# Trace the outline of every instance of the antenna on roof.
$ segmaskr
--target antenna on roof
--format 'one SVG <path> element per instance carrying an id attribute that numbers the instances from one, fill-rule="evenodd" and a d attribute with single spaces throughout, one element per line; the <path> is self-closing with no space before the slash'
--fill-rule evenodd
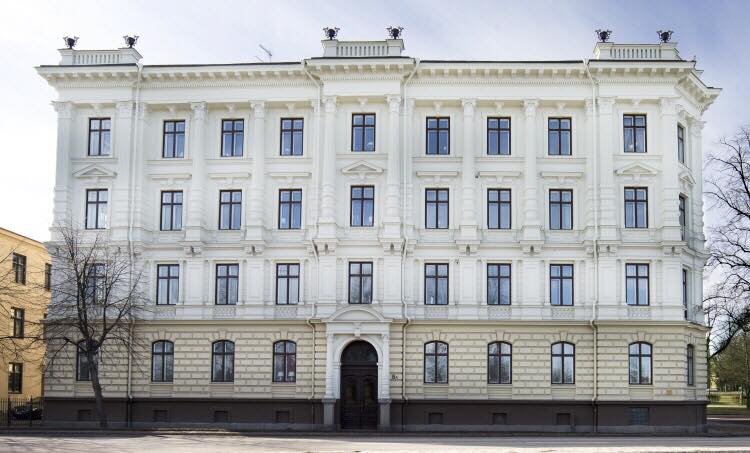
<path id="1" fill-rule="evenodd" d="M 262 49 L 267 55 L 268 59 L 268 63 L 272 61 L 272 55 L 273 57 L 272 51 L 268 49 L 261 44 L 258 44 L 258 47 Z"/>

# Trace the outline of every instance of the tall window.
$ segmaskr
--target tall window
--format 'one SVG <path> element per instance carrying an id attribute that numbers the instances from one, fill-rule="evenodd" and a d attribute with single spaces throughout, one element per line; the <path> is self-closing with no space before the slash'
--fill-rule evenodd
<path id="1" fill-rule="evenodd" d="M 239 157 L 243 155 L 244 120 L 240 119 L 226 119 L 222 121 L 222 138 L 221 157 Z"/>
<path id="2" fill-rule="evenodd" d="M 106 156 L 110 155 L 111 147 L 111 118 L 89 118 L 89 129 L 88 156 Z"/>
<path id="3" fill-rule="evenodd" d="M 552 384 L 573 384 L 575 381 L 575 345 L 567 342 L 559 342 L 552 344 L 551 349 L 552 380 Z"/>
<path id="4" fill-rule="evenodd" d="M 299 264 L 277 264 L 276 269 L 276 304 L 281 305 L 294 305 L 299 303 L 299 286 L 300 268 Z"/>
<path id="5" fill-rule="evenodd" d="M 644 153 L 647 151 L 646 134 L 646 115 L 635 115 L 629 114 L 623 116 L 624 146 L 624 152 Z"/>
<path id="6" fill-rule="evenodd" d="M 649 264 L 626 264 L 625 268 L 626 274 L 626 301 L 627 305 L 649 305 Z"/>
<path id="7" fill-rule="evenodd" d="M 87 357 L 85 341 L 83 340 L 76 344 L 76 381 L 91 381 L 90 365 Z"/>
<path id="8" fill-rule="evenodd" d="M 93 263 L 87 267 L 85 294 L 87 303 L 94 304 L 101 303 L 105 300 L 106 294 L 106 268 L 104 263 Z"/>
<path id="9" fill-rule="evenodd" d="M 573 268 L 573 264 L 550 264 L 550 299 L 551 305 L 558 305 L 569 306 L 573 305 L 573 287 L 574 283 Z"/>
<path id="10" fill-rule="evenodd" d="M 427 117 L 426 122 L 426 154 L 431 155 L 446 155 L 450 154 L 450 119 L 447 117 Z"/>
<path id="11" fill-rule="evenodd" d="M 240 229 L 241 221 L 242 190 L 221 190 L 220 195 L 219 226 L 219 230 L 236 230 Z"/>
<path id="12" fill-rule="evenodd" d="M 686 369 L 687 385 L 690 386 L 695 386 L 694 363 L 694 345 L 687 345 Z"/>
<path id="13" fill-rule="evenodd" d="M 548 155 L 571 155 L 571 122 L 572 124 L 571 118 L 567 117 L 563 118 L 548 118 Z"/>
<path id="14" fill-rule="evenodd" d="M 487 264 L 487 301 L 488 305 L 510 305 L 511 285 L 511 268 L 510 264 Z"/>
<path id="15" fill-rule="evenodd" d="M 649 343 L 643 342 L 636 342 L 629 345 L 629 384 L 651 384 L 652 380 L 651 376 L 652 372 L 652 347 Z"/>
<path id="16" fill-rule="evenodd" d="M 625 211 L 625 228 L 648 228 L 648 188 L 627 187 L 624 189 Z"/>
<path id="17" fill-rule="evenodd" d="M 369 227 L 374 225 L 374 186 L 351 186 L 351 214 L 350 225 L 354 227 Z"/>
<path id="18" fill-rule="evenodd" d="M 173 382 L 174 357 L 174 345 L 171 341 L 163 340 L 153 342 L 152 347 L 152 367 L 151 378 L 152 382 Z"/>
<path id="19" fill-rule="evenodd" d="M 22 393 L 23 371 L 23 363 L 14 363 L 12 362 L 8 364 L 8 393 Z"/>
<path id="20" fill-rule="evenodd" d="M 448 289 L 449 285 L 448 278 L 448 263 L 443 264 L 425 264 L 425 298 L 424 303 L 428 305 L 448 305 Z"/>
<path id="21" fill-rule="evenodd" d="M 107 211 L 108 193 L 107 189 L 90 189 L 86 191 L 86 220 L 85 218 L 86 229 L 102 229 L 106 228 L 107 216 Z"/>
<path id="22" fill-rule="evenodd" d="M 685 130 L 683 126 L 678 124 L 677 129 L 677 144 L 678 162 L 685 164 Z"/>
<path id="23" fill-rule="evenodd" d="M 511 155 L 511 119 L 508 117 L 489 117 L 487 120 L 487 155 Z"/>
<path id="24" fill-rule="evenodd" d="M 572 229 L 573 221 L 572 215 L 573 209 L 573 191 L 569 189 L 551 189 L 549 192 L 549 221 L 551 230 L 568 230 Z"/>
<path id="25" fill-rule="evenodd" d="M 234 382 L 234 364 L 235 346 L 233 342 L 226 340 L 222 340 L 212 343 L 212 382 Z"/>
<path id="26" fill-rule="evenodd" d="M 447 229 L 449 224 L 449 193 L 448 189 L 426 189 L 425 208 L 425 227 L 428 229 Z"/>
<path id="27" fill-rule="evenodd" d="M 301 229 L 302 200 L 302 189 L 283 189 L 279 191 L 279 212 L 278 229 Z"/>
<path id="28" fill-rule="evenodd" d="M 682 300 L 684 319 L 687 320 L 688 318 L 688 270 L 684 268 L 682 270 Z"/>
<path id="29" fill-rule="evenodd" d="M 426 342 L 424 348 L 424 383 L 448 383 L 448 344 L 440 341 Z"/>
<path id="30" fill-rule="evenodd" d="M 163 231 L 176 231 L 182 229 L 183 191 L 161 191 L 161 198 L 160 229 Z"/>
<path id="31" fill-rule="evenodd" d="M 375 114 L 352 114 L 352 151 L 375 151 Z"/>
<path id="32" fill-rule="evenodd" d="M 45 291 L 46 290 L 51 290 L 52 278 L 52 268 L 51 264 L 47 263 L 45 263 L 44 284 Z"/>
<path id="33" fill-rule="evenodd" d="M 349 304 L 368 304 L 372 303 L 372 291 L 373 269 L 372 262 L 351 262 L 349 265 Z"/>
<path id="34" fill-rule="evenodd" d="M 299 156 L 303 155 L 303 138 L 304 120 L 301 118 L 281 118 L 280 156 Z"/>
<path id="35" fill-rule="evenodd" d="M 237 303 L 238 299 L 239 271 L 239 264 L 216 264 L 216 279 L 215 300 L 217 305 L 233 305 Z"/>
<path id="36" fill-rule="evenodd" d="M 273 343 L 273 382 L 296 382 L 296 343 L 292 341 L 284 340 Z"/>
<path id="37" fill-rule="evenodd" d="M 177 304 L 179 297 L 179 264 L 159 264 L 157 267 L 157 294 L 156 301 L 157 305 L 172 305 Z"/>
<path id="38" fill-rule="evenodd" d="M 488 382 L 491 384 L 510 384 L 512 379 L 512 347 L 509 343 L 503 342 L 493 342 L 488 345 Z"/>
<path id="39" fill-rule="evenodd" d="M 679 195 L 679 222 L 681 230 L 681 240 L 685 241 L 687 236 L 686 209 L 686 197 L 683 195 Z"/>
<path id="40" fill-rule="evenodd" d="M 11 314 L 12 334 L 13 338 L 24 338 L 24 333 L 25 310 L 21 308 L 17 308 L 13 307 L 11 310 Z"/>
<path id="41" fill-rule="evenodd" d="M 19 284 L 26 285 L 26 274 L 27 260 L 26 256 L 16 253 L 12 253 L 12 270 L 14 277 L 14 281 Z"/>
<path id="42" fill-rule="evenodd" d="M 185 120 L 169 120 L 164 122 L 163 127 L 163 158 L 184 158 L 185 134 Z"/>
<path id="43" fill-rule="evenodd" d="M 489 229 L 511 229 L 511 189 L 488 189 L 487 196 L 487 220 Z"/>

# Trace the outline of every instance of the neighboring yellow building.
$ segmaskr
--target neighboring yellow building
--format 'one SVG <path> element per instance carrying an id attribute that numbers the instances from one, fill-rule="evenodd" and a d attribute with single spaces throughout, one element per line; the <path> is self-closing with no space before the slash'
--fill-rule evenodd
<path id="1" fill-rule="evenodd" d="M 42 363 L 45 351 L 41 338 L 41 323 L 50 299 L 50 256 L 42 243 L 0 227 L 0 390 L 0 400 L 18 397 L 38 397 L 42 395 L 43 389 Z"/>

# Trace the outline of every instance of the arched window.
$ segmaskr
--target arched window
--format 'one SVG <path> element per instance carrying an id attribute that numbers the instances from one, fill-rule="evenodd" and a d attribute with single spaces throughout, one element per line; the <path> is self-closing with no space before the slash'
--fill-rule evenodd
<path id="1" fill-rule="evenodd" d="M 152 382 L 173 382 L 174 349 L 174 345 L 171 341 L 163 340 L 153 342 L 152 347 Z"/>
<path id="2" fill-rule="evenodd" d="M 647 385 L 652 383 L 651 375 L 652 373 L 652 347 L 649 343 L 643 342 L 637 342 L 629 344 L 629 384 L 642 384 Z"/>
<path id="3" fill-rule="evenodd" d="M 87 355 L 87 350 L 85 340 L 80 340 L 76 345 L 76 381 L 91 381 L 91 373 L 89 361 Z"/>
<path id="4" fill-rule="evenodd" d="M 274 343 L 273 348 L 273 382 L 296 382 L 296 343 L 292 341 L 282 340 Z"/>
<path id="5" fill-rule="evenodd" d="M 575 345 L 567 342 L 558 342 L 551 345 L 552 384 L 573 384 L 575 381 Z"/>
<path id="6" fill-rule="evenodd" d="M 226 340 L 221 340 L 213 343 L 212 348 L 212 382 L 234 382 L 234 358 L 235 346 L 233 342 Z"/>
<path id="7" fill-rule="evenodd" d="M 511 344 L 504 342 L 493 342 L 488 345 L 488 382 L 491 384 L 510 384 L 512 377 L 512 348 Z"/>
<path id="8" fill-rule="evenodd" d="M 448 383 L 448 344 L 440 341 L 425 342 L 424 351 L 424 383 Z"/>
<path id="9" fill-rule="evenodd" d="M 687 385 L 691 386 L 695 386 L 694 365 L 694 347 L 691 343 L 687 347 Z"/>

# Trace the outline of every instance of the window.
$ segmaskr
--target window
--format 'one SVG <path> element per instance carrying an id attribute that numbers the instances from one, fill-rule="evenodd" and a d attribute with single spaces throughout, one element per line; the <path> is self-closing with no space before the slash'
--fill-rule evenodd
<path id="1" fill-rule="evenodd" d="M 163 158 L 184 158 L 185 134 L 185 120 L 169 120 L 164 122 L 163 127 Z"/>
<path id="2" fill-rule="evenodd" d="M 687 320 L 688 318 L 688 270 L 684 268 L 682 270 L 682 302 L 684 315 L 684 319 Z"/>
<path id="3" fill-rule="evenodd" d="M 292 341 L 283 340 L 273 343 L 273 382 L 296 382 L 296 343 Z"/>
<path id="4" fill-rule="evenodd" d="M 551 230 L 571 230 L 573 223 L 572 215 L 573 205 L 573 191 L 568 189 L 551 189 L 549 192 L 549 221 Z"/>
<path id="5" fill-rule="evenodd" d="M 45 263 L 44 280 L 44 286 L 45 290 L 51 290 L 52 278 L 52 268 L 51 264 L 47 263 Z"/>
<path id="6" fill-rule="evenodd" d="M 281 123 L 280 154 L 282 156 L 299 156 L 303 155 L 303 138 L 304 120 L 301 118 L 282 118 Z"/>
<path id="7" fill-rule="evenodd" d="M 161 194 L 161 199 L 160 230 L 165 231 L 177 231 L 182 229 L 183 191 L 163 191 Z"/>
<path id="8" fill-rule="evenodd" d="M 238 299 L 239 268 L 239 264 L 217 264 L 216 269 L 216 281 L 215 300 L 216 305 L 233 305 L 237 303 Z"/>
<path id="9" fill-rule="evenodd" d="M 648 193 L 647 188 L 628 187 L 630 188 L 625 188 L 624 196 L 625 200 L 625 228 L 648 228 Z"/>
<path id="10" fill-rule="evenodd" d="M 567 342 L 558 342 L 551 345 L 552 377 L 552 384 L 574 384 L 575 380 L 575 346 Z"/>
<path id="11" fill-rule="evenodd" d="M 301 217 L 302 189 L 284 189 L 279 191 L 279 212 L 278 229 L 301 229 Z"/>
<path id="12" fill-rule="evenodd" d="M 643 342 L 636 342 L 629 345 L 629 384 L 648 385 L 652 383 L 651 377 L 652 363 L 652 347 L 649 343 Z"/>
<path id="13" fill-rule="evenodd" d="M 571 155 L 571 118 L 567 117 L 568 118 L 548 118 L 548 154 L 560 156 L 563 155 L 567 156 Z"/>
<path id="14" fill-rule="evenodd" d="M 91 379 L 90 364 L 87 355 L 85 341 L 83 340 L 78 342 L 76 346 L 76 381 L 90 381 Z"/>
<path id="15" fill-rule="evenodd" d="M 277 273 L 276 282 L 276 304 L 281 305 L 294 305 L 299 303 L 299 286 L 300 268 L 299 264 L 277 264 L 276 269 Z"/>
<path id="16" fill-rule="evenodd" d="M 370 227 L 374 225 L 374 186 L 351 186 L 351 214 L 350 225 L 354 227 Z"/>
<path id="17" fill-rule="evenodd" d="M 448 344 L 440 341 L 433 341 L 425 344 L 424 349 L 424 383 L 448 383 Z"/>
<path id="18" fill-rule="evenodd" d="M 243 153 L 244 121 L 245 120 L 237 119 L 227 119 L 222 121 L 222 136 L 221 157 L 241 157 Z"/>
<path id="19" fill-rule="evenodd" d="M 352 151 L 375 151 L 375 114 L 352 114 Z"/>
<path id="20" fill-rule="evenodd" d="M 512 347 L 509 343 L 503 342 L 493 342 L 488 345 L 488 383 L 493 384 L 510 384 L 512 377 Z"/>
<path id="21" fill-rule="evenodd" d="M 20 308 L 13 307 L 11 310 L 12 338 L 24 338 L 24 333 L 25 310 Z"/>
<path id="22" fill-rule="evenodd" d="M 687 236 L 686 211 L 686 197 L 683 195 L 679 195 L 679 220 L 681 236 L 681 240 L 685 241 Z"/>
<path id="23" fill-rule="evenodd" d="M 372 262 L 351 262 L 349 265 L 349 304 L 372 304 L 372 290 L 373 268 Z"/>
<path id="24" fill-rule="evenodd" d="M 242 190 L 221 190 L 220 195 L 219 230 L 236 230 L 240 229 L 241 221 Z"/>
<path id="25" fill-rule="evenodd" d="M 8 363 L 8 393 L 22 393 L 23 371 L 23 364 L 19 363 Z"/>
<path id="26" fill-rule="evenodd" d="M 695 386 L 694 371 L 694 345 L 687 345 L 687 353 L 686 362 L 687 370 L 686 368 L 687 386 Z"/>
<path id="27" fill-rule="evenodd" d="M 448 189 L 426 189 L 425 212 L 425 227 L 428 229 L 447 229 L 449 223 L 448 219 L 449 215 L 449 193 Z"/>
<path id="28" fill-rule="evenodd" d="M 448 263 L 443 264 L 425 264 L 425 296 L 424 303 L 428 305 L 448 305 Z"/>
<path id="29" fill-rule="evenodd" d="M 91 156 L 106 156 L 110 155 L 111 143 L 111 118 L 89 118 L 88 155 Z"/>
<path id="30" fill-rule="evenodd" d="M 487 264 L 487 301 L 488 305 L 510 305 L 511 283 L 511 264 Z"/>
<path id="31" fill-rule="evenodd" d="M 86 229 L 102 229 L 106 228 L 107 216 L 107 211 L 108 193 L 107 189 L 90 189 L 86 191 L 86 217 L 85 219 Z"/>
<path id="32" fill-rule="evenodd" d="M 104 302 L 106 295 L 107 286 L 106 279 L 106 268 L 104 263 L 95 263 L 88 266 L 86 279 L 85 294 L 85 300 L 91 304 L 96 304 Z"/>
<path id="33" fill-rule="evenodd" d="M 685 130 L 683 126 L 678 124 L 677 127 L 677 144 L 678 162 L 685 164 Z"/>
<path id="34" fill-rule="evenodd" d="M 511 119 L 508 117 L 489 117 L 487 120 L 487 155 L 511 155 Z"/>
<path id="35" fill-rule="evenodd" d="M 234 360 L 235 346 L 233 342 L 226 340 L 221 340 L 213 343 L 212 346 L 212 382 L 234 382 Z"/>
<path id="36" fill-rule="evenodd" d="M 157 294 L 156 301 L 157 305 L 172 305 L 177 304 L 179 297 L 179 264 L 159 264 L 157 267 Z"/>
<path id="37" fill-rule="evenodd" d="M 19 284 L 26 285 L 26 274 L 27 260 L 26 256 L 17 253 L 13 253 L 12 258 L 12 270 L 14 277 L 14 281 Z"/>
<path id="38" fill-rule="evenodd" d="M 152 345 L 152 371 L 151 378 L 152 382 L 173 382 L 174 356 L 174 345 L 171 341 L 161 340 L 159 341 L 155 341 Z"/>
<path id="39" fill-rule="evenodd" d="M 624 152 L 644 153 L 647 151 L 646 140 L 646 115 L 635 115 L 629 114 L 623 116 L 624 146 Z"/>
<path id="40" fill-rule="evenodd" d="M 550 264 L 550 299 L 551 305 L 556 305 L 573 306 L 573 264 Z"/>
<path id="41" fill-rule="evenodd" d="M 625 268 L 626 272 L 626 301 L 627 305 L 649 305 L 649 264 L 626 264 Z"/>
<path id="42" fill-rule="evenodd" d="M 649 425 L 649 407 L 631 407 L 629 415 L 629 424 L 632 425 L 645 426 Z"/>
<path id="43" fill-rule="evenodd" d="M 488 189 L 487 196 L 487 220 L 489 229 L 511 229 L 511 189 Z"/>
<path id="44" fill-rule="evenodd" d="M 447 117 L 427 117 L 426 122 L 426 154 L 431 155 L 446 155 L 450 154 L 450 119 Z"/>

